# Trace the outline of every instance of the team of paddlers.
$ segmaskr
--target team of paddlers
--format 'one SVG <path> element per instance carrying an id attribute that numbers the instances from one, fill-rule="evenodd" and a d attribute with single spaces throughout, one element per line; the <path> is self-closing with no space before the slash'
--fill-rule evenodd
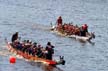
<path id="1" fill-rule="evenodd" d="M 74 25 L 71 23 L 67 23 L 69 24 L 65 23 L 63 25 L 62 17 L 60 16 L 57 20 L 56 30 L 64 34 L 71 35 L 85 36 L 88 34 L 88 28 L 87 24 L 84 24 L 80 27 L 76 26 L 78 25 Z"/>
<path id="2" fill-rule="evenodd" d="M 45 48 L 35 42 L 34 43 L 28 40 L 25 40 L 21 42 L 18 40 L 18 33 L 17 31 L 14 35 L 13 33 L 12 40 L 12 44 L 11 42 L 12 47 L 25 53 L 25 52 L 29 54 L 30 55 L 35 56 L 40 58 L 44 58 L 47 59 L 52 60 L 52 56 L 54 53 L 54 46 L 50 43 L 52 42 L 48 42 Z"/>

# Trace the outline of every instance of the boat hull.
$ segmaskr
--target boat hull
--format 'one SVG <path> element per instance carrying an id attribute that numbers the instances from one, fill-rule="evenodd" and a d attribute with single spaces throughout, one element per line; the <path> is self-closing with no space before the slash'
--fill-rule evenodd
<path id="1" fill-rule="evenodd" d="M 31 55 L 30 55 L 27 53 L 25 53 L 12 47 L 9 42 L 8 44 L 7 42 L 7 47 L 9 51 L 19 56 L 20 57 L 21 57 L 30 61 L 39 62 L 43 63 L 47 65 L 52 65 L 53 66 L 57 65 L 57 62 L 53 60 L 49 60 L 42 58 L 36 57 L 35 55 L 35 57 Z"/>
<path id="2" fill-rule="evenodd" d="M 76 40 L 89 41 L 92 39 L 92 36 L 89 35 L 84 37 L 84 36 L 72 35 L 70 35 L 64 34 L 54 29 L 51 29 L 52 32 L 57 34 L 58 35 L 65 37 L 71 38 L 75 38 Z"/>

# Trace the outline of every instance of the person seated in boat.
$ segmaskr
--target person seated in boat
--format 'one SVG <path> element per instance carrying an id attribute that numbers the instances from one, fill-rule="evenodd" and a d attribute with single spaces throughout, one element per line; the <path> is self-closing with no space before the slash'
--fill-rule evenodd
<path id="1" fill-rule="evenodd" d="M 24 52 L 28 51 L 28 47 L 29 49 L 32 45 L 32 42 L 28 41 L 30 40 L 26 40 L 26 42 L 24 42 L 22 46 L 23 46 L 22 51 Z"/>
<path id="2" fill-rule="evenodd" d="M 35 55 L 36 57 L 37 49 L 36 47 L 32 47 L 32 54 L 34 57 Z"/>
<path id="3" fill-rule="evenodd" d="M 33 44 L 33 48 L 36 48 L 37 47 L 37 43 L 35 41 Z"/>
<path id="4" fill-rule="evenodd" d="M 18 44 L 16 46 L 17 49 L 20 50 L 24 47 L 22 45 L 19 41 Z"/>
<path id="5" fill-rule="evenodd" d="M 26 52 L 28 52 L 28 53 L 33 55 L 34 56 L 35 56 L 37 51 L 36 52 L 37 48 L 37 43 L 35 41 L 32 45 L 31 43 L 31 46 L 27 48 Z"/>
<path id="6" fill-rule="evenodd" d="M 65 22 L 64 27 L 64 32 L 66 35 L 68 28 L 68 26 Z"/>
<path id="7" fill-rule="evenodd" d="M 13 34 L 12 37 L 11 41 L 14 42 L 18 40 L 18 32 L 17 32 Z"/>
<path id="8" fill-rule="evenodd" d="M 28 40 L 27 41 L 24 46 L 24 50 L 26 50 L 28 48 L 33 46 L 32 41 Z"/>
<path id="9" fill-rule="evenodd" d="M 75 30 L 75 35 L 78 35 L 79 37 L 80 33 L 80 28 L 76 27 Z"/>
<path id="10" fill-rule="evenodd" d="M 32 47 L 27 48 L 27 49 L 26 53 L 27 51 L 29 55 L 31 55 L 33 51 Z"/>
<path id="11" fill-rule="evenodd" d="M 52 42 L 48 42 L 46 48 L 46 49 L 48 52 L 46 55 L 46 59 L 52 60 L 52 56 L 54 53 L 54 48 L 53 50 L 54 46 L 50 43 Z"/>
<path id="12" fill-rule="evenodd" d="M 38 45 L 37 49 L 37 53 L 35 54 L 39 57 L 42 57 L 43 54 L 41 49 L 42 49 L 41 45 Z"/>
<path id="13" fill-rule="evenodd" d="M 88 32 L 88 28 L 87 24 L 86 24 L 82 25 L 82 26 L 80 30 L 80 35 L 83 36 L 87 36 Z"/>
<path id="14" fill-rule="evenodd" d="M 69 32 L 70 34 L 68 35 L 73 35 L 75 30 L 75 29 L 73 25 L 69 25 Z"/>

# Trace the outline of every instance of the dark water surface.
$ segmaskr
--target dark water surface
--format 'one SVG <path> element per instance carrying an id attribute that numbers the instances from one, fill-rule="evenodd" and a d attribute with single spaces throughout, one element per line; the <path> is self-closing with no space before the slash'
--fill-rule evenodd
<path id="1" fill-rule="evenodd" d="M 106 0 L 0 0 L 0 71 L 108 71 L 108 1 Z M 29 39 L 37 42 L 43 46 L 45 46 L 48 41 L 51 41 L 55 46 L 55 55 L 54 55 L 56 58 L 61 55 L 65 56 L 66 64 L 67 65 L 62 66 L 62 65 L 55 67 L 47 66 L 43 64 L 39 63 L 30 62 L 26 61 L 23 59 L 17 59 L 17 62 L 14 64 L 10 64 L 9 61 L 9 57 L 13 55 L 6 49 L 6 45 L 4 40 L 7 36 L 8 41 L 9 40 L 11 39 L 11 35 L 18 30 L 20 36 L 21 36 L 22 41 L 24 39 Z M 51 22 L 55 23 L 56 19 L 60 14 L 63 18 L 63 22 L 72 22 L 75 24 L 82 25 L 80 24 L 87 23 L 89 26 L 89 31 L 94 31 L 96 35 L 96 38 L 91 42 L 94 42 L 94 45 L 87 42 L 88 43 L 83 43 L 75 40 L 75 39 L 66 38 L 58 36 L 48 30 L 48 25 L 50 25 L 50 21 Z"/>

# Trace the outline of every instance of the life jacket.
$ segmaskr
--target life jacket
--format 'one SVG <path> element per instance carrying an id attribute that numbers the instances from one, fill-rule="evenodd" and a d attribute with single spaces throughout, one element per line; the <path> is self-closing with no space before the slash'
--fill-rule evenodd
<path id="1" fill-rule="evenodd" d="M 85 30 L 89 29 L 88 28 L 88 26 L 84 24 L 83 26 L 82 24 L 82 29 Z"/>

